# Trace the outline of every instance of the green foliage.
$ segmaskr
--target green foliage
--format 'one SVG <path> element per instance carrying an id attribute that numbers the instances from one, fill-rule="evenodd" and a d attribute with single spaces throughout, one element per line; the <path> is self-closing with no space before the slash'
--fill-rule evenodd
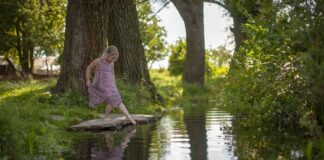
<path id="1" fill-rule="evenodd" d="M 3 108 L 0 114 L 0 145 L 0 158 L 3 157 L 1 158 L 11 155 L 15 155 L 15 154 L 19 148 L 21 148 L 23 144 L 21 142 L 19 139 L 19 134 L 16 133 L 20 131 L 16 128 L 17 124 L 16 124 L 18 120 L 17 119 L 17 114 L 15 113 L 16 111 L 8 107 L 5 108 Z M 17 132 L 15 133 L 17 134 L 13 134 L 12 132 Z"/>
<path id="2" fill-rule="evenodd" d="M 300 53 L 301 57 L 303 61 L 303 73 L 307 78 L 310 89 L 310 96 L 306 97 L 308 101 L 307 105 L 314 114 L 316 119 L 320 125 L 324 126 L 324 82 L 323 84 L 324 76 L 324 58 L 323 54 L 324 50 L 324 30 L 323 32 L 324 22 L 323 16 L 324 8 L 324 1 L 322 0 L 310 1 L 306 3 L 303 1 L 300 0 L 296 1 L 288 1 L 284 4 L 292 4 L 292 9 L 289 14 L 289 18 L 292 19 L 287 23 L 293 25 L 291 27 L 292 31 L 290 33 L 291 40 L 290 46 L 294 52 Z"/>
<path id="3" fill-rule="evenodd" d="M 213 77 L 222 75 L 223 76 L 227 74 L 228 63 L 231 57 L 230 52 L 224 47 L 226 46 L 220 46 L 216 49 L 211 49 L 213 48 L 207 49 L 206 50 L 206 59 L 205 57 L 206 62 L 206 66 L 205 73 L 206 71 L 206 76 L 211 77 Z"/>
<path id="4" fill-rule="evenodd" d="M 46 82 L 38 83 L 34 81 L 30 83 L 21 83 L 1 82 L 0 89 L 4 91 L 0 98 L 0 124 L 1 141 L 0 146 L 0 157 L 7 157 L 10 159 L 28 159 L 39 158 L 45 155 L 49 158 L 58 158 L 58 153 L 64 148 L 58 135 L 57 127 L 51 124 L 50 111 L 51 107 L 38 102 L 38 95 L 42 93 L 43 91 L 48 89 Z"/>
<path id="5" fill-rule="evenodd" d="M 152 10 L 151 3 L 148 1 L 137 5 L 137 11 L 139 19 L 141 37 L 143 44 L 146 58 L 149 65 L 149 68 L 151 68 L 154 62 L 163 60 L 167 55 L 167 43 L 165 39 L 167 35 L 165 28 L 160 24 L 161 20 L 156 16 Z"/>
<path id="6" fill-rule="evenodd" d="M 219 98 L 215 96 L 217 96 L 222 88 L 223 83 L 223 78 L 206 78 L 206 87 L 202 87 L 197 85 L 192 85 L 188 84 L 184 85 L 181 80 L 181 76 L 175 76 L 171 74 L 168 70 L 151 70 L 150 73 L 152 80 L 156 85 L 157 88 L 163 97 L 166 97 L 166 103 L 165 105 L 167 110 L 169 111 L 181 109 L 185 109 L 185 107 L 199 105 L 208 103 L 209 100 Z"/>
<path id="7" fill-rule="evenodd" d="M 34 33 L 34 37 L 36 38 L 36 45 L 40 48 L 37 48 L 37 54 L 46 55 L 50 55 L 63 53 L 64 33 L 65 22 L 66 10 L 66 0 L 51 0 L 49 1 L 45 1 L 40 5 L 43 7 L 40 7 L 39 12 L 36 23 L 37 27 L 37 32 Z"/>
<path id="8" fill-rule="evenodd" d="M 168 69 L 171 75 L 180 75 L 182 74 L 184 70 L 186 49 L 186 41 L 181 38 L 182 39 L 177 40 L 175 44 L 174 45 L 170 45 L 170 48 L 171 54 L 169 58 L 169 65 Z"/>
<path id="9" fill-rule="evenodd" d="M 206 49 L 206 56 L 205 60 L 206 62 L 205 75 L 209 77 L 213 77 L 222 75 L 222 76 L 227 74 L 227 68 L 228 64 L 227 64 L 230 58 L 230 53 L 224 46 L 220 46 L 216 49 Z M 181 75 L 184 71 L 185 60 L 186 48 L 186 41 L 183 39 L 178 39 L 174 45 L 170 45 L 170 48 L 171 54 L 169 58 L 169 65 L 168 69 L 171 75 Z"/>
<path id="10" fill-rule="evenodd" d="M 0 2 L 1 11 L 0 12 L 0 54 L 15 58 L 19 57 L 20 64 L 22 60 L 23 54 L 30 54 L 25 52 L 32 52 L 31 54 L 38 55 L 50 55 L 56 53 L 61 53 L 63 49 L 65 18 L 66 4 L 66 0 L 48 0 L 44 1 L 32 0 L 28 1 L 22 0 L 5 0 Z M 30 65 L 33 63 L 29 61 Z"/>
<path id="11" fill-rule="evenodd" d="M 323 138 L 318 141 L 309 141 L 305 150 L 305 152 L 307 160 L 319 159 L 323 159 L 324 155 L 324 142 L 323 137 L 321 137 Z"/>
<path id="12" fill-rule="evenodd" d="M 243 119 L 244 126 L 258 125 L 254 122 L 264 123 L 268 123 L 269 127 L 282 128 L 299 127 L 309 129 L 302 134 L 316 134 L 319 132 L 318 127 L 324 117 L 322 105 L 323 94 L 319 90 L 323 88 L 323 59 L 320 55 L 323 50 L 323 31 L 318 27 L 323 25 L 323 19 L 319 18 L 314 21 L 314 17 L 320 17 L 318 12 L 312 9 L 314 7 L 319 7 L 323 5 L 322 3 L 301 5 L 304 1 L 287 1 L 283 2 L 278 2 L 273 10 L 269 19 L 268 14 L 261 14 L 256 17 L 250 16 L 249 22 L 244 25 L 244 31 L 247 36 L 247 40 L 240 49 L 236 61 L 239 62 L 239 67 L 228 79 L 223 93 L 225 106 L 232 109 L 232 113 Z"/>

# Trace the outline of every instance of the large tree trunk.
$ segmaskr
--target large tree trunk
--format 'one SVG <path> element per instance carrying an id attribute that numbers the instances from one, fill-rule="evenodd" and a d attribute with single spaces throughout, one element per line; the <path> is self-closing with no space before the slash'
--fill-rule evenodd
<path id="1" fill-rule="evenodd" d="M 196 83 L 200 85 L 204 85 L 205 61 L 205 54 L 204 31 L 204 19 L 203 12 L 204 14 L 203 7 L 203 0 L 171 0 L 179 12 L 181 16 L 184 21 L 186 30 L 187 52 L 185 60 L 185 66 L 184 70 L 183 79 L 185 83 Z"/>
<path id="2" fill-rule="evenodd" d="M 59 92 L 63 92 L 69 90 L 75 90 L 80 92 L 86 95 L 85 73 L 86 67 L 93 59 L 97 58 L 102 51 L 106 46 L 107 40 L 106 36 L 107 26 L 107 18 L 108 0 L 101 0 L 81 1 L 69 0 L 67 10 L 66 25 L 65 38 L 64 49 L 62 57 L 61 71 L 56 85 L 53 91 Z"/>
<path id="3" fill-rule="evenodd" d="M 143 49 L 141 42 L 139 33 L 139 29 L 136 21 L 137 19 L 137 14 L 134 2 L 133 0 L 111 0 L 109 4 L 111 12 L 109 15 L 108 34 L 108 45 L 115 45 L 118 49 L 120 54 L 118 59 L 115 63 L 115 69 L 116 75 L 124 80 L 133 84 L 140 84 L 142 78 L 141 63 L 141 56 Z"/>
<path id="4" fill-rule="evenodd" d="M 153 98 L 157 100 L 162 101 L 162 97 L 158 94 L 155 87 L 150 78 L 145 55 L 144 50 L 140 36 L 139 23 L 137 14 L 135 1 L 131 0 L 114 0 L 110 2 L 110 9 L 108 29 L 108 41 L 109 45 L 114 45 L 118 48 L 120 55 L 115 67 L 116 75 L 122 78 L 127 82 L 139 85 L 143 81 L 145 86 L 150 92 Z"/>

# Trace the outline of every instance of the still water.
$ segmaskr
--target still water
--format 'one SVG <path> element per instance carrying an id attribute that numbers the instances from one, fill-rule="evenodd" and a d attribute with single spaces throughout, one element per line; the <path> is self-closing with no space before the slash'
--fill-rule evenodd
<path id="1" fill-rule="evenodd" d="M 261 130 L 233 130 L 233 121 L 235 120 L 233 116 L 216 108 L 210 108 L 202 109 L 199 107 L 192 107 L 187 109 L 175 112 L 171 114 L 164 116 L 158 121 L 153 124 L 136 126 L 134 127 L 130 126 L 119 132 L 111 132 L 89 133 L 79 132 L 71 134 L 71 149 L 63 154 L 64 159 L 79 159 L 83 160 L 96 159 L 118 159 L 141 160 L 151 159 L 152 160 L 187 160 L 191 159 L 196 160 L 203 160 L 207 159 L 212 160 L 259 159 L 297 159 L 302 158 L 303 154 L 302 149 L 304 143 L 294 136 L 285 134 L 277 134 L 276 132 L 256 133 Z"/>

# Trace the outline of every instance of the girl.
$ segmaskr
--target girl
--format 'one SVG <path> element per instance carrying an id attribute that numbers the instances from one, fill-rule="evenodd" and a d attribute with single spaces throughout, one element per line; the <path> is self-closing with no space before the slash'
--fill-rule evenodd
<path id="1" fill-rule="evenodd" d="M 133 125 L 136 125 L 136 121 L 129 115 L 128 111 L 123 103 L 120 95 L 116 86 L 114 72 L 114 63 L 118 58 L 119 54 L 117 48 L 114 46 L 110 46 L 103 52 L 102 56 L 92 61 L 89 65 L 86 70 L 86 85 L 88 86 L 89 100 L 89 105 L 92 109 L 98 104 L 104 102 L 106 103 L 106 107 L 104 117 L 105 121 L 109 120 L 109 116 L 112 109 L 112 106 L 116 107 L 118 106 L 122 113 L 130 120 Z M 91 83 L 91 71 L 95 68 L 95 75 Z"/>

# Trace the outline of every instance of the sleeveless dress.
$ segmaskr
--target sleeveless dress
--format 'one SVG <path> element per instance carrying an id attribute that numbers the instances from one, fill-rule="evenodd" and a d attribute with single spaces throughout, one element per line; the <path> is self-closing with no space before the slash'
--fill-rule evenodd
<path id="1" fill-rule="evenodd" d="M 96 67 L 95 74 L 95 75 L 92 81 L 92 86 L 91 84 L 88 88 L 89 100 L 89 105 L 92 109 L 93 108 L 97 105 L 103 102 L 105 102 L 114 106 L 115 107 L 119 106 L 122 102 L 122 100 L 118 90 L 116 86 L 114 71 L 113 63 L 109 63 L 104 60 L 105 59 L 100 59 L 100 62 L 98 67 Z"/>

